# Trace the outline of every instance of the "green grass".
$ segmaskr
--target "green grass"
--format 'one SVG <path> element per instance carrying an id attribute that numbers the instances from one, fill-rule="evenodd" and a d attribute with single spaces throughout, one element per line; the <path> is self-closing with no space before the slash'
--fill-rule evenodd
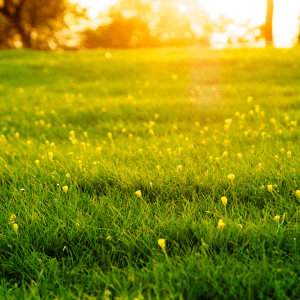
<path id="1" fill-rule="evenodd" d="M 300 299 L 300 237 L 299 233 L 300 199 L 296 194 L 300 184 L 299 134 L 300 102 L 300 49 L 205 50 L 197 48 L 175 49 L 111 51 L 111 58 L 105 58 L 105 51 L 74 53 L 44 53 L 25 51 L 0 51 L 0 299 L 113 299 L 118 300 L 151 299 Z M 165 250 L 159 246 L 158 239 L 165 239 Z M 220 218 L 225 224 L 224 228 L 217 228 Z M 224 195 L 229 202 L 223 206 L 221 199 Z M 236 174 L 231 183 L 228 174 Z M 134 193 L 140 189 L 141 198 Z M 65 193 L 62 186 L 69 186 Z M 14 213 L 16 220 L 10 220 Z"/>

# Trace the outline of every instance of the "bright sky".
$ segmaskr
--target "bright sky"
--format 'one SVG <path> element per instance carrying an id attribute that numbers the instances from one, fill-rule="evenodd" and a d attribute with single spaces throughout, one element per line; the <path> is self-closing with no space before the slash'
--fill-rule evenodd
<path id="1" fill-rule="evenodd" d="M 242 22 L 248 19 L 253 19 L 254 25 L 260 25 L 264 23 L 266 11 L 266 4 L 267 0 L 193 0 L 195 1 L 199 1 L 209 14 L 212 19 L 216 19 L 219 14 L 224 14 L 234 19 L 239 22 Z M 292 46 L 292 41 L 298 33 L 299 27 L 299 22 L 298 18 L 300 14 L 300 0 L 274 0 L 274 7 L 273 30 L 275 45 L 279 47 L 287 47 Z M 89 8 L 89 17 L 96 17 L 100 11 L 117 2 L 117 0 L 73 0 L 75 2 L 79 2 L 84 7 Z M 181 0 L 182 7 L 179 9 L 184 11 L 184 3 L 191 0 Z"/>

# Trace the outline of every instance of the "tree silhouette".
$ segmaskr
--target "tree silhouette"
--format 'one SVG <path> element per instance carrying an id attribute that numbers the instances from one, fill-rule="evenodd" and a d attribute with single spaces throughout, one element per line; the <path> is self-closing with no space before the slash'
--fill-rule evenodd
<path id="1" fill-rule="evenodd" d="M 65 21 L 65 17 L 67 13 L 79 16 L 85 11 L 80 12 L 75 4 L 72 4 L 67 0 L 0 0 L 0 20 L 2 19 L 2 26 L 5 27 L 4 34 L 4 40 L 11 38 L 18 34 L 22 43 L 24 48 L 47 48 L 47 40 L 52 37 L 54 32 L 62 29 L 68 27 L 67 23 Z"/>

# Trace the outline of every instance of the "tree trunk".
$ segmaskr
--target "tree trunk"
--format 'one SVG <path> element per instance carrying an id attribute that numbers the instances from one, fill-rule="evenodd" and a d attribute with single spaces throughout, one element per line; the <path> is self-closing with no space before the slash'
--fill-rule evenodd
<path id="1" fill-rule="evenodd" d="M 267 0 L 267 7 L 266 18 L 265 31 L 266 45 L 273 45 L 273 16 L 274 4 L 274 0 Z"/>

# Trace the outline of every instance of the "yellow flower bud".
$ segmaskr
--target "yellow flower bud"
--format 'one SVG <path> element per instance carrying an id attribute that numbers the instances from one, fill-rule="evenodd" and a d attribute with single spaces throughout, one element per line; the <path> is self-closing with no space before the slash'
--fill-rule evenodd
<path id="1" fill-rule="evenodd" d="M 165 248 L 165 239 L 159 239 L 158 242 L 159 246 L 163 249 Z"/>
<path id="2" fill-rule="evenodd" d="M 139 191 L 138 189 L 135 193 L 135 195 L 141 198 L 142 196 L 140 189 Z"/>
<path id="3" fill-rule="evenodd" d="M 65 193 L 69 192 L 68 191 L 68 186 L 63 186 L 62 188 Z"/>
<path id="4" fill-rule="evenodd" d="M 218 227 L 219 229 L 223 229 L 225 226 L 225 224 L 221 218 L 218 222 Z"/>
<path id="5" fill-rule="evenodd" d="M 233 182 L 233 181 L 235 177 L 235 175 L 233 174 L 229 174 L 228 177 L 231 182 Z"/>
<path id="6" fill-rule="evenodd" d="M 223 196 L 224 197 L 221 197 L 222 204 L 225 205 L 227 204 L 227 197 Z"/>
<path id="7" fill-rule="evenodd" d="M 17 217 L 15 216 L 17 215 L 13 214 L 10 216 L 10 222 L 11 222 L 15 221 Z"/>
<path id="8" fill-rule="evenodd" d="M 271 185 L 267 185 L 267 188 L 269 192 L 272 192 L 273 188 L 273 186 Z"/>
<path id="9" fill-rule="evenodd" d="M 18 229 L 18 225 L 15 223 L 14 222 L 13 227 L 14 230 L 17 234 Z"/>

